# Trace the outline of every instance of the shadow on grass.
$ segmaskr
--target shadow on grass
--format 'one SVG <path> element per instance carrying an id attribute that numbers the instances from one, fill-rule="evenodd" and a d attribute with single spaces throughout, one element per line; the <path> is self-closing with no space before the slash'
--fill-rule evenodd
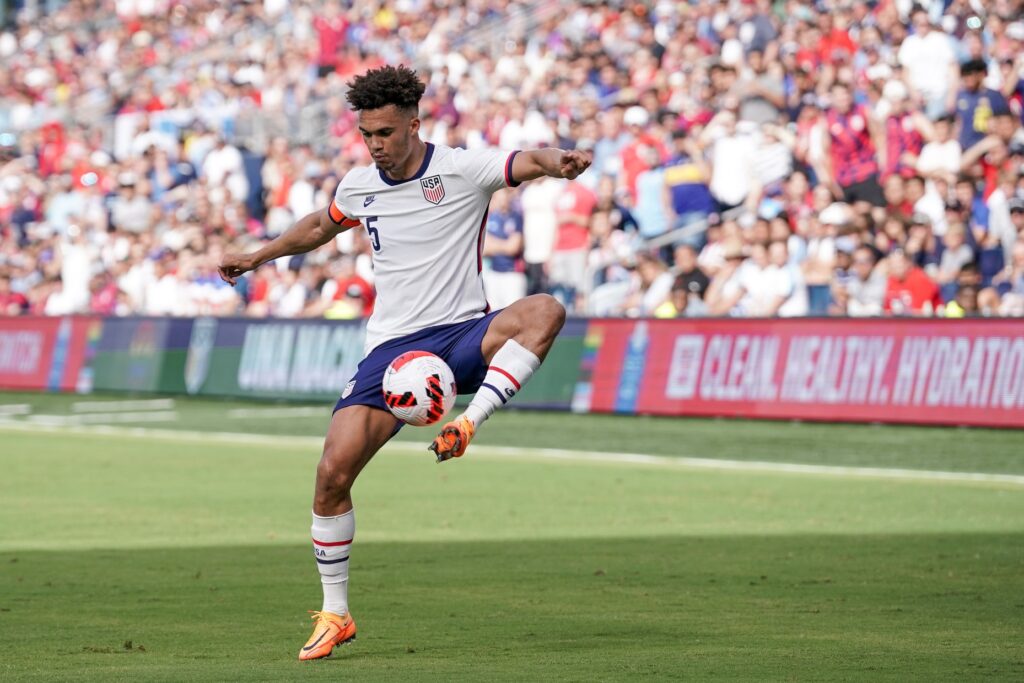
<path id="1" fill-rule="evenodd" d="M 359 639 L 327 661 L 301 664 L 293 660 L 310 627 L 303 610 L 319 607 L 319 587 L 308 547 L 274 546 L 69 552 L 12 552 L 0 554 L 0 680 L 285 680 L 347 677 L 356 680 L 622 680 L 636 677 L 706 679 L 921 680 L 1024 677 L 1024 534 L 869 537 L 815 536 L 608 539 L 497 543 L 356 543 L 352 557 L 353 612 L 360 627 Z"/>

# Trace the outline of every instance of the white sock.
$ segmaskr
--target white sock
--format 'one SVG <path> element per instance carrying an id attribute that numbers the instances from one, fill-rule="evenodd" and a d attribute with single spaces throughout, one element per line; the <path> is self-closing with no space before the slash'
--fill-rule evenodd
<path id="1" fill-rule="evenodd" d="M 324 595 L 322 610 L 342 615 L 348 612 L 347 589 L 349 569 L 348 559 L 355 528 L 354 509 L 339 516 L 323 517 L 314 514 L 311 529 L 313 541 L 314 554 L 320 575 Z"/>
<path id="2" fill-rule="evenodd" d="M 514 340 L 510 339 L 496 353 L 493 358 L 480 388 L 471 401 L 464 414 L 478 427 L 500 407 L 513 397 L 530 378 L 542 362 L 537 356 Z"/>

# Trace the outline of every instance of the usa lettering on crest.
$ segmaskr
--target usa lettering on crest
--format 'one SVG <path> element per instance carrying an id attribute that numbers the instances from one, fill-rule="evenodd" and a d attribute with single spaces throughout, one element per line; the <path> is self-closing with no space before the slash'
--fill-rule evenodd
<path id="1" fill-rule="evenodd" d="M 440 175 L 436 175 L 430 177 L 421 179 L 421 186 L 423 193 L 425 199 L 429 202 L 436 205 L 440 203 L 445 196 L 445 192 Z"/>

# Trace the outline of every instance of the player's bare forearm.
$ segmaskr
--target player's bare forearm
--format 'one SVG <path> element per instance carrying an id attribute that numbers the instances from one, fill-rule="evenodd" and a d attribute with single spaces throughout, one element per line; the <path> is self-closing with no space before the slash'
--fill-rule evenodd
<path id="1" fill-rule="evenodd" d="M 221 278 L 232 285 L 236 284 L 237 278 L 243 274 L 279 257 L 299 254 L 311 251 L 327 243 L 346 228 L 334 224 L 328 216 L 326 210 L 320 210 L 303 217 L 289 229 L 255 252 L 248 254 L 229 254 L 224 257 L 218 269 Z"/>
<path id="2" fill-rule="evenodd" d="M 524 151 L 517 153 L 512 163 L 511 174 L 514 181 L 521 182 L 532 180 L 545 176 L 560 178 L 574 179 L 588 168 L 592 161 L 592 154 L 578 150 L 567 151 L 555 148 L 544 148 L 546 149 Z"/>

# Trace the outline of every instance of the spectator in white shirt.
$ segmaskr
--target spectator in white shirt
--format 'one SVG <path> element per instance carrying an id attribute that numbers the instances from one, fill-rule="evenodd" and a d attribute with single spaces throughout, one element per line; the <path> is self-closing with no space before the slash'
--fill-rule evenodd
<path id="1" fill-rule="evenodd" d="M 904 40 L 898 52 L 898 61 L 905 71 L 905 79 L 915 100 L 924 104 L 926 114 L 933 119 L 953 110 L 959 79 L 959 68 L 950 38 L 946 33 L 934 29 L 927 11 L 919 5 L 912 10 L 911 21 L 914 33 Z"/>

